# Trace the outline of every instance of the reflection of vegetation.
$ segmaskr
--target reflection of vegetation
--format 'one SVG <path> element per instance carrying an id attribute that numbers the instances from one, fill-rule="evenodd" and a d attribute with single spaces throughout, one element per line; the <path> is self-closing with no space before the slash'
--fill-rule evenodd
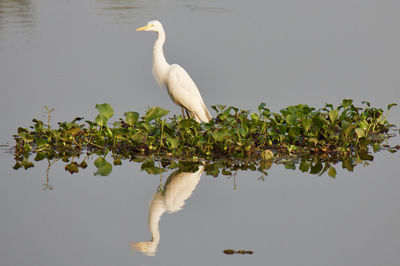
<path id="1" fill-rule="evenodd" d="M 47 158 L 48 164 L 48 166 L 46 170 L 46 180 L 44 184 L 43 185 L 43 189 L 46 190 L 52 190 L 53 188 L 53 187 L 50 183 L 49 173 L 51 168 L 53 164 L 57 162 L 59 159 L 52 160 L 52 161 L 48 159 Z"/>
<path id="2" fill-rule="evenodd" d="M 139 5 L 137 0 L 98 0 L 97 2 L 101 5 L 103 9 L 114 10 L 124 10 L 137 9 Z"/>
<path id="3" fill-rule="evenodd" d="M 238 251 L 230 249 L 227 249 L 223 251 L 225 255 L 226 254 L 228 255 L 237 254 L 252 254 L 255 252 L 248 250 L 238 250 Z"/>
<path id="4" fill-rule="evenodd" d="M 97 0 L 96 2 L 98 7 L 97 9 L 101 14 L 110 16 L 114 22 L 121 23 L 125 23 L 132 24 L 132 19 L 137 18 L 137 14 L 136 9 L 145 9 L 148 4 L 148 1 L 128 0 Z"/>
<path id="5" fill-rule="evenodd" d="M 18 24 L 21 26 L 32 25 L 33 21 L 31 0 L 2 0 L 0 3 L 0 29 L 5 25 L 9 23 L 14 24 Z"/>
<path id="6" fill-rule="evenodd" d="M 92 154 L 102 156 L 95 160 L 98 175 L 108 175 L 112 169 L 112 165 L 106 161 L 105 156 L 110 153 L 114 159 L 114 165 L 118 165 L 125 159 L 142 163 L 142 169 L 151 174 L 159 174 L 165 167 L 190 172 L 197 171 L 200 160 L 205 163 L 205 172 L 209 175 L 229 175 L 238 170 L 257 170 L 265 174 L 272 164 L 284 164 L 287 169 L 296 169 L 296 163 L 299 170 L 313 174 L 321 174 L 326 172 L 333 177 L 337 174 L 333 164 L 341 162 L 343 168 L 352 171 L 355 165 L 361 163 L 365 164 L 373 159 L 371 153 L 384 149 L 394 152 L 400 147 L 390 147 L 383 144 L 390 137 L 389 130 L 393 126 L 388 123 L 382 109 L 372 108 L 368 102 L 364 102 L 365 108 L 355 107 L 351 100 L 343 100 L 342 104 L 335 108 L 329 104 L 320 110 L 304 105 L 290 106 L 277 113 L 271 112 L 264 103 L 259 105 L 257 114 L 241 110 L 234 107 L 212 106 L 218 115 L 209 123 L 200 124 L 190 119 L 184 119 L 180 116 L 174 116 L 168 121 L 164 117 L 169 111 L 156 107 L 150 108 L 142 118 L 135 112 L 126 112 L 125 119 L 121 119 L 110 126 L 106 125 L 113 114 L 113 109 L 109 104 L 96 105 L 99 114 L 94 121 L 81 122 L 82 118 L 76 118 L 71 122 L 61 122 L 56 130 L 34 118 L 34 125 L 29 129 L 19 128 L 16 137 L 15 155 L 16 163 L 14 169 L 22 167 L 26 169 L 34 165 L 28 158 L 35 153 L 35 162 L 46 158 L 50 160 L 59 158 L 68 163 L 65 168 L 69 173 L 74 173 L 87 166 L 85 159 Z M 75 161 L 84 153 L 86 157 L 79 163 Z M 160 162 L 162 167 L 155 166 L 155 162 Z M 390 104 L 388 110 L 395 105 Z"/>

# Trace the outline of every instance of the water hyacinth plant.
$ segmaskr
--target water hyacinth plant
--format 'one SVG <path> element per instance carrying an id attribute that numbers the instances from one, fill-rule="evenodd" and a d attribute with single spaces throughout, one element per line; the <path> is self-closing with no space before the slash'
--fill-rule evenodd
<path id="1" fill-rule="evenodd" d="M 213 176 L 224 175 L 231 175 L 239 170 L 257 170 L 265 174 L 272 164 L 283 164 L 288 169 L 296 169 L 297 164 L 300 171 L 315 174 L 327 172 L 330 177 L 336 177 L 335 164 L 341 162 L 343 168 L 352 171 L 354 166 L 359 163 L 373 160 L 372 153 L 383 149 L 396 152 L 400 146 L 392 147 L 385 145 L 387 139 L 392 136 L 389 130 L 395 127 L 386 120 L 390 109 L 397 104 L 389 104 L 386 115 L 382 109 L 371 107 L 370 103 L 363 102 L 364 107 L 355 107 L 352 100 L 345 99 L 337 108 L 328 103 L 321 110 L 301 104 L 283 109 L 278 113 L 272 112 L 262 102 L 258 107 L 257 113 L 221 105 L 211 107 L 216 111 L 215 118 L 208 123 L 198 123 L 191 119 L 184 119 L 180 116 L 165 117 L 169 111 L 159 107 L 151 107 L 143 117 L 138 112 L 126 112 L 125 117 L 109 124 L 109 120 L 115 113 L 109 104 L 97 104 L 96 108 L 99 112 L 94 122 L 78 117 L 69 122 L 58 123 L 58 128 L 52 128 L 50 124 L 34 119 L 31 128 L 19 128 L 15 137 L 15 170 L 22 167 L 26 169 L 33 166 L 30 156 L 35 155 L 34 161 L 62 159 L 66 164 L 65 169 L 72 174 L 87 166 L 86 158 L 93 155 L 99 156 L 94 163 L 98 170 L 95 174 L 108 175 L 113 167 L 106 159 L 106 155 L 111 154 L 114 166 L 122 164 L 122 160 L 129 160 L 142 163 L 142 169 L 151 174 L 158 174 L 166 168 L 178 168 L 184 171 L 197 171 L 199 164 L 204 164 L 206 173 Z"/>

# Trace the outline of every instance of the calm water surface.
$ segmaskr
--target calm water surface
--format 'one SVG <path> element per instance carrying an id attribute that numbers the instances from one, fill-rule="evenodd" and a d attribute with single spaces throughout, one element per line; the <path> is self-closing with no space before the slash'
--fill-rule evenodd
<path id="1" fill-rule="evenodd" d="M 155 33 L 133 31 L 153 18 L 163 22 L 167 36 L 165 50 L 167 61 L 183 65 L 196 82 L 207 105 L 226 104 L 254 110 L 263 100 L 273 112 L 292 104 L 301 103 L 321 107 L 327 102 L 337 105 L 344 98 L 353 98 L 358 105 L 364 99 L 383 109 L 387 104 L 400 101 L 400 36 L 398 32 L 400 2 L 396 1 L 223 1 L 156 1 L 100 0 L 94 1 L 0 0 L 0 117 L 1 125 L 0 144 L 12 144 L 12 136 L 18 126 L 28 127 L 34 117 L 45 120 L 44 105 L 55 109 L 51 122 L 70 120 L 79 115 L 93 120 L 96 114 L 95 103 L 109 102 L 114 108 L 116 117 L 122 117 L 123 112 L 133 110 L 143 113 L 148 106 L 160 106 L 179 114 L 180 110 L 169 99 L 165 89 L 158 88 L 151 74 L 151 54 Z M 94 176 L 95 168 L 90 162 L 87 169 L 73 176 L 66 172 L 62 163 L 55 163 L 49 171 L 49 183 L 54 189 L 45 191 L 47 163 L 42 161 L 29 171 L 12 169 L 13 157 L 4 148 L 0 153 L 1 176 L 0 181 L 0 265 L 334 265 L 400 265 L 400 223 L 400 181 L 398 173 L 399 154 L 378 153 L 370 166 L 357 166 L 353 173 L 342 170 L 339 164 L 336 179 L 305 174 L 275 166 L 271 168 L 264 182 L 258 180 L 259 174 L 254 172 L 239 172 L 235 180 L 223 177 L 213 178 L 200 172 L 188 176 L 164 173 L 161 181 L 166 193 L 159 193 L 160 177 L 147 175 L 137 164 L 125 162 L 107 177 Z M 148 244 L 147 254 L 130 249 L 138 243 L 151 240 L 152 234 L 156 241 Z M 224 255 L 223 249 L 254 250 L 254 255 Z M 391 122 L 400 125 L 400 108 L 394 108 L 389 116 Z M 391 140 L 392 144 L 399 144 L 399 136 Z"/>

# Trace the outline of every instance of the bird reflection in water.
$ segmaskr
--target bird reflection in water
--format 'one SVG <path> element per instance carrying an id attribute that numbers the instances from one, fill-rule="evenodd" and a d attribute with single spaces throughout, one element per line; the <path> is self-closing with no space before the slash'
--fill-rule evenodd
<path id="1" fill-rule="evenodd" d="M 191 196 L 197 185 L 204 170 L 204 166 L 200 165 L 198 170 L 194 173 L 188 172 L 181 172 L 178 170 L 174 172 L 170 175 L 165 183 L 163 191 L 158 190 L 154 195 L 149 208 L 148 224 L 152 239 L 151 241 L 137 242 L 131 242 L 131 248 L 134 250 L 139 251 L 149 256 L 154 256 L 157 250 L 157 247 L 160 241 L 159 222 L 162 215 L 165 211 L 172 213 L 176 212 L 182 209 L 187 199 Z"/>

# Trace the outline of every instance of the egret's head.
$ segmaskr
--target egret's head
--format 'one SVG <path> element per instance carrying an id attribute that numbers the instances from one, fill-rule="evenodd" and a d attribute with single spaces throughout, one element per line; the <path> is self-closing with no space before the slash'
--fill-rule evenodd
<path id="1" fill-rule="evenodd" d="M 163 29 L 162 25 L 159 21 L 155 20 L 151 21 L 149 21 L 147 25 L 136 29 L 136 31 L 153 31 L 158 32 Z"/>
<path id="2" fill-rule="evenodd" d="M 157 247 L 158 243 L 155 243 L 151 241 L 147 241 L 149 242 L 132 242 L 130 243 L 131 249 L 135 251 L 139 251 L 147 255 L 148 256 L 155 256 L 157 249 Z"/>

